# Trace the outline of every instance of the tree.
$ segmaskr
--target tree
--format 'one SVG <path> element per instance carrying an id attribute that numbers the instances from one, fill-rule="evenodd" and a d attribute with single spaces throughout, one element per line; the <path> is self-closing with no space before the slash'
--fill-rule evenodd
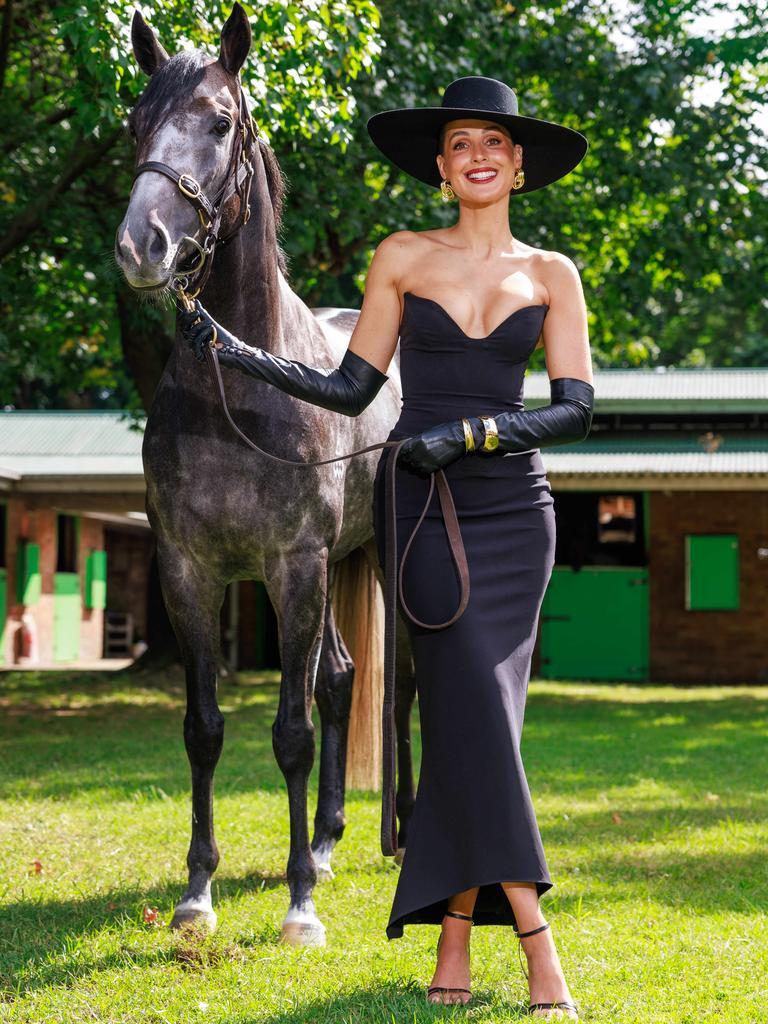
<path id="1" fill-rule="evenodd" d="M 114 232 L 127 204 L 134 162 L 123 120 L 147 82 L 132 56 L 129 29 L 134 5 L 123 0 L 61 0 L 51 5 L 35 0 L 5 0 L 0 27 L 0 150 L 5 158 L 0 178 L 0 291 L 3 315 L 0 337 L 0 400 L 18 405 L 148 405 L 154 384 L 145 358 L 155 343 L 154 373 L 170 343 L 170 314 L 139 306 L 125 290 L 111 259 Z M 354 104 L 348 87 L 358 74 L 371 67 L 377 52 L 378 9 L 368 0 L 304 0 L 300 3 L 272 0 L 255 8 L 244 4 L 254 31 L 254 48 L 244 75 L 261 132 L 268 136 L 280 131 L 309 140 L 320 133 L 332 148 L 347 140 Z M 232 3 L 191 1 L 183 4 L 154 3 L 150 21 L 169 51 L 196 45 L 217 53 L 219 32 Z"/>
<path id="2" fill-rule="evenodd" d="M 571 254 L 583 273 L 595 362 L 600 365 L 759 365 L 768 363 L 768 311 L 764 302 L 767 139 L 754 120 L 768 80 L 768 32 L 752 0 L 731 0 L 733 29 L 720 38 L 694 29 L 696 15 L 726 8 L 723 0 L 628 0 L 629 18 L 598 0 L 520 2 L 448 0 L 436 6 L 409 0 L 272 2 L 247 9 L 256 41 L 243 73 L 255 117 L 274 147 L 290 182 L 283 234 L 294 288 L 311 304 L 358 306 L 371 250 L 384 235 L 402 227 L 418 230 L 452 221 L 454 214 L 431 190 L 397 172 L 374 149 L 364 128 L 368 116 L 382 108 L 440 102 L 441 92 L 454 77 L 480 73 L 506 80 L 518 90 L 521 113 L 564 122 L 586 133 L 591 148 L 579 168 L 560 183 L 512 202 L 512 231 L 527 242 Z M 22 405 L 147 405 L 170 341 L 170 314 L 139 305 L 110 262 L 114 231 L 125 210 L 133 160 L 121 121 L 144 85 L 127 41 L 132 8 L 123 0 L 44 3 L 7 0 L 0 14 L 0 150 L 6 158 L 0 176 L 0 401 Z M 219 31 L 231 4 L 155 3 L 150 18 L 169 51 L 196 44 L 216 53 Z M 716 101 L 697 100 L 701 84 L 721 91 Z"/>

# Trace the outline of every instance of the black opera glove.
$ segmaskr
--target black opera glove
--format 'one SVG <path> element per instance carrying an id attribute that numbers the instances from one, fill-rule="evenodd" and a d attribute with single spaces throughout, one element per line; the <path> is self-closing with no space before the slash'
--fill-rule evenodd
<path id="1" fill-rule="evenodd" d="M 581 379 L 563 377 L 550 380 L 551 404 L 538 409 L 501 413 L 493 416 L 498 432 L 498 443 L 485 449 L 486 429 L 482 417 L 471 417 L 467 420 L 474 442 L 474 448 L 467 448 L 462 420 L 443 423 L 408 440 L 401 449 L 399 461 L 404 468 L 422 477 L 448 465 L 464 455 L 479 452 L 482 456 L 526 451 L 535 448 L 582 440 L 589 434 L 593 411 L 594 387 Z"/>
<path id="2" fill-rule="evenodd" d="M 198 359 L 204 359 L 204 350 L 216 333 L 218 359 L 222 366 L 235 369 L 269 383 L 288 394 L 324 408 L 350 416 L 358 416 L 373 400 L 389 377 L 348 348 L 338 368 L 314 368 L 297 361 L 273 355 L 260 348 L 249 346 L 222 328 L 196 300 L 196 308 L 192 313 L 179 312 L 179 323 L 183 335 Z"/>
<path id="3" fill-rule="evenodd" d="M 594 399 L 594 386 L 578 378 L 561 377 L 550 380 L 550 405 L 535 409 L 501 413 L 494 416 L 498 431 L 498 446 L 490 451 L 490 455 L 509 452 L 521 452 L 536 448 L 580 441 L 586 438 L 591 428 Z"/>

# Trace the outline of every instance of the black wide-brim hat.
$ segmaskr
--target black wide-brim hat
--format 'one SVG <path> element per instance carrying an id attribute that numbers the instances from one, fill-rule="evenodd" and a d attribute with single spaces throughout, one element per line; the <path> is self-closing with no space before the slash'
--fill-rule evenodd
<path id="1" fill-rule="evenodd" d="M 445 89 L 441 107 L 400 108 L 382 111 L 369 118 L 366 127 L 373 142 L 395 166 L 426 184 L 439 187 L 442 181 L 436 161 L 441 127 L 449 121 L 470 118 L 488 120 L 507 128 L 514 142 L 523 145 L 524 185 L 511 193 L 515 195 L 531 192 L 557 181 L 575 168 L 587 152 L 588 140 L 577 131 L 555 122 L 519 115 L 516 95 L 510 87 L 495 79 L 479 76 L 470 76 L 455 80 Z"/>

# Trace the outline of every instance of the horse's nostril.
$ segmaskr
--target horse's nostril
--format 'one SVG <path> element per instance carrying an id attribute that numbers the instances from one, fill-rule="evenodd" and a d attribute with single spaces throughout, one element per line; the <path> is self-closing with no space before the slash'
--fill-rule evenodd
<path id="1" fill-rule="evenodd" d="M 167 236 L 158 227 L 153 227 L 151 239 L 149 247 L 148 254 L 152 262 L 163 262 L 167 253 L 168 247 Z"/>

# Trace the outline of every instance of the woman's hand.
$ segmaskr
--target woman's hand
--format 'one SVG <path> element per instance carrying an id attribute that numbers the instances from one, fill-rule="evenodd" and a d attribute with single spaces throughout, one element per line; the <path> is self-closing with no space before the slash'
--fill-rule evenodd
<path id="1" fill-rule="evenodd" d="M 214 320 L 201 304 L 199 300 L 195 300 L 195 308 L 191 311 L 181 310 L 178 315 L 178 321 L 182 336 L 193 352 L 198 361 L 202 362 L 205 358 L 205 349 L 215 342 L 217 349 L 223 345 L 229 345 L 233 347 L 240 347 L 242 343 Z"/>
<path id="2" fill-rule="evenodd" d="M 463 422 L 458 420 L 441 424 L 409 439 L 403 445 L 399 454 L 399 463 L 407 470 L 423 477 L 454 462 L 467 453 Z M 470 420 L 470 427 L 474 426 L 475 420 Z"/>

